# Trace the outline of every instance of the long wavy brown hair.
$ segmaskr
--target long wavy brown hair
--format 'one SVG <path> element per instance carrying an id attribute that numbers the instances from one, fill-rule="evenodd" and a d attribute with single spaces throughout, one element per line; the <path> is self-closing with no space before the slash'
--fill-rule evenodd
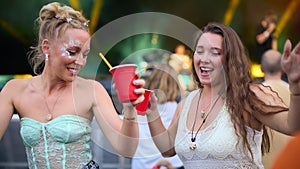
<path id="1" fill-rule="evenodd" d="M 269 113 L 276 113 L 288 110 L 288 107 L 266 105 L 267 104 L 260 100 L 250 88 L 250 84 L 257 84 L 262 92 L 264 87 L 264 86 L 250 76 L 250 60 L 248 56 L 248 53 L 242 42 L 236 32 L 230 27 L 222 24 L 216 23 L 209 23 L 203 28 L 196 38 L 196 43 L 203 33 L 209 32 L 215 34 L 217 34 L 223 37 L 222 48 L 224 59 L 223 65 L 227 84 L 226 89 L 226 105 L 230 114 L 235 130 L 236 135 L 240 138 L 239 143 L 241 140 L 245 150 L 248 150 L 253 158 L 253 155 L 249 143 L 247 139 L 247 126 L 253 128 L 251 124 L 251 120 L 255 119 L 252 112 L 259 112 L 264 114 Z M 269 152 L 270 146 L 270 140 L 268 132 L 263 124 L 262 153 Z M 193 66 L 193 72 L 195 80 L 200 88 L 202 88 L 201 84 Z M 275 96 L 279 95 L 275 92 L 275 95 L 267 95 L 274 98 L 270 99 L 278 100 Z M 273 93 L 274 91 L 269 88 Z M 246 118 L 245 113 L 247 116 Z"/>

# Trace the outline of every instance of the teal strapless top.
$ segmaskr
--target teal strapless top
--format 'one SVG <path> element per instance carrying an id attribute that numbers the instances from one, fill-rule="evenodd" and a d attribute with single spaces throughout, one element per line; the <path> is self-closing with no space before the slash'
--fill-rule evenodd
<path id="1" fill-rule="evenodd" d="M 92 159 L 92 156 L 90 147 L 91 137 L 90 139 L 91 129 L 91 121 L 85 118 L 79 116 L 73 115 L 62 115 L 46 123 L 39 122 L 30 118 L 21 118 L 20 127 L 20 133 L 24 143 L 26 151 L 28 163 L 30 169 L 41 169 L 60 168 L 64 169 L 75 168 L 80 168 L 80 169 Z"/>

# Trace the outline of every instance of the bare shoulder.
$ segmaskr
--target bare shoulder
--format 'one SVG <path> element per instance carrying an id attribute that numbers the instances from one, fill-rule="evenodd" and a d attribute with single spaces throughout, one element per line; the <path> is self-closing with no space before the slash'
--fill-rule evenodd
<path id="1" fill-rule="evenodd" d="M 1 91 L 1 93 L 5 93 L 7 92 L 12 93 L 10 92 L 15 93 L 16 93 L 21 91 L 25 89 L 28 85 L 31 78 L 27 79 L 14 79 L 10 80 L 6 83 Z"/>
<path id="2" fill-rule="evenodd" d="M 0 93 L 1 98 L 4 99 L 5 97 L 5 100 L 12 103 L 14 100 L 20 98 L 21 95 L 25 92 L 26 92 L 30 83 L 29 83 L 31 78 L 27 79 L 13 79 L 7 82 L 3 88 L 2 89 Z"/>
<path id="3" fill-rule="evenodd" d="M 181 97 L 181 98 L 177 106 L 177 107 L 181 108 L 185 103 L 187 99 L 187 96 L 183 96 L 185 97 Z"/>
<path id="4" fill-rule="evenodd" d="M 97 91 L 100 90 L 100 91 L 105 90 L 105 89 L 101 83 L 95 80 L 91 79 L 87 79 L 80 77 L 79 77 L 75 80 L 77 81 L 76 86 L 77 86 L 82 89 L 84 89 L 84 91 L 89 90 Z"/>
<path id="5" fill-rule="evenodd" d="M 178 117 L 179 117 L 183 107 L 185 104 L 187 100 L 188 95 L 189 97 L 190 92 L 186 93 L 184 94 L 186 95 L 181 96 L 181 97 L 176 109 L 176 114 L 174 114 Z"/>

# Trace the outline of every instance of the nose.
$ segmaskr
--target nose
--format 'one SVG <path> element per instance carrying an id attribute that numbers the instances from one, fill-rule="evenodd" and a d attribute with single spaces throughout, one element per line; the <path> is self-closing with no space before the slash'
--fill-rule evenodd
<path id="1" fill-rule="evenodd" d="M 78 59 L 76 59 L 75 62 L 75 64 L 82 66 L 83 64 L 82 60 Z"/>
<path id="2" fill-rule="evenodd" d="M 80 54 L 76 57 L 75 64 L 82 66 L 85 64 L 86 60 L 83 56 L 84 55 Z"/>
<path id="3" fill-rule="evenodd" d="M 201 56 L 200 54 L 200 61 L 203 62 L 209 62 L 210 60 L 210 56 L 208 52 L 204 52 Z"/>
<path id="4" fill-rule="evenodd" d="M 83 59 L 78 58 L 75 60 L 75 64 L 82 66 L 86 63 L 85 62 Z"/>

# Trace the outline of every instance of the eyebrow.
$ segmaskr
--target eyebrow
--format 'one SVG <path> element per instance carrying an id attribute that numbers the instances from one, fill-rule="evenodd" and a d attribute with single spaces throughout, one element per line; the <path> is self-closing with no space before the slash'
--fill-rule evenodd
<path id="1" fill-rule="evenodd" d="M 216 49 L 214 50 L 222 51 L 222 49 L 217 47 L 213 47 L 210 49 Z"/>
<path id="2" fill-rule="evenodd" d="M 218 47 L 211 47 L 208 49 L 212 50 L 211 49 L 215 50 L 213 49 L 217 50 L 222 51 L 222 49 Z M 204 49 L 204 46 L 197 46 L 196 49 Z"/>

